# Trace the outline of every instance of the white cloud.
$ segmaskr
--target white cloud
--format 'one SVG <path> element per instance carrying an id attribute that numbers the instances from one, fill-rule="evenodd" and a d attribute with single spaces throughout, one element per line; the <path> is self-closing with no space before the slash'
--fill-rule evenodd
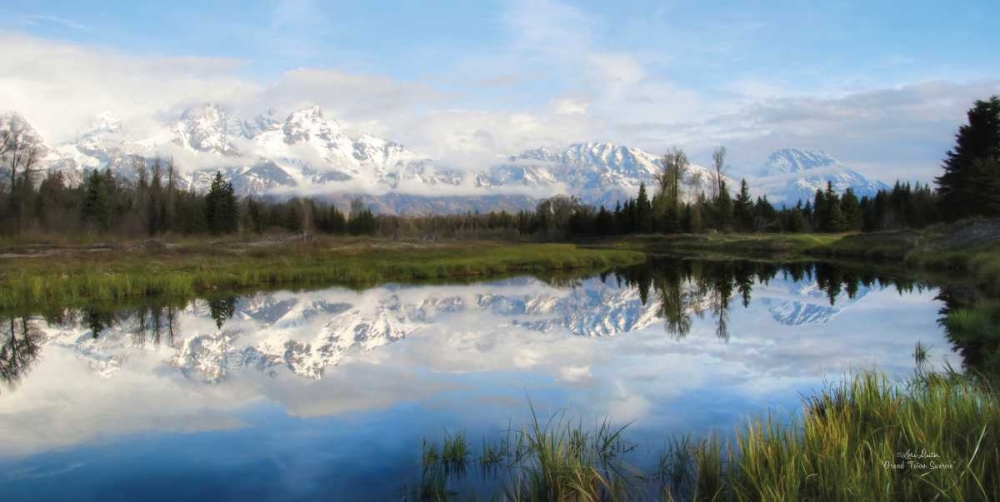
<path id="1" fill-rule="evenodd" d="M 0 103 L 3 108 L 18 110 L 50 141 L 59 141 L 71 138 L 99 112 L 108 111 L 134 124 L 173 115 L 189 104 L 209 101 L 236 103 L 259 91 L 254 84 L 234 77 L 234 73 L 245 62 L 230 59 L 186 57 L 182 58 L 129 56 L 109 49 L 83 47 L 67 43 L 47 41 L 16 33 L 0 33 L 0 46 L 4 47 L 5 56 L 0 59 Z"/>
<path id="2" fill-rule="evenodd" d="M 719 81 L 716 91 L 683 85 L 663 72 L 659 60 L 670 60 L 670 53 L 655 56 L 606 48 L 595 35 L 601 22 L 574 6 L 547 1 L 512 3 L 504 17 L 510 42 L 498 53 L 469 53 L 454 66 L 431 78 L 406 82 L 386 75 L 329 68 L 298 67 L 269 81 L 245 77 L 246 61 L 220 58 L 135 56 L 110 49 L 43 40 L 17 33 L 0 33 L 0 42 L 9 55 L 0 61 L 0 108 L 17 109 L 51 141 L 68 140 L 98 112 L 106 110 L 120 116 L 133 134 L 176 117 L 185 106 L 217 101 L 248 117 L 272 107 L 283 113 L 306 103 L 318 103 L 350 133 L 366 132 L 394 140 L 450 168 L 477 170 L 502 156 L 538 146 L 557 147 L 578 141 L 609 141 L 659 152 L 676 145 L 687 149 L 695 162 L 704 161 L 714 146 L 727 144 L 735 167 L 754 168 L 771 150 L 784 147 L 813 147 L 826 149 L 849 165 L 884 178 L 930 179 L 972 101 L 1000 91 L 999 81 L 961 82 L 919 82 L 891 88 L 802 90 L 778 81 L 736 75 L 731 82 Z M 279 39 L 309 22 L 315 10 L 310 2 L 284 2 L 270 29 Z"/>

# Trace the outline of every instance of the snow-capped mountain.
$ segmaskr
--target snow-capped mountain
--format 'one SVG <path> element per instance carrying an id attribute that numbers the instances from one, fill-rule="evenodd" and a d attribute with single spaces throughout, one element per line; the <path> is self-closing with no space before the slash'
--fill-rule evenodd
<path id="1" fill-rule="evenodd" d="M 397 143 L 367 134 L 352 135 L 315 105 L 301 108 L 281 119 L 274 111 L 244 120 L 219 105 L 209 104 L 186 109 L 179 117 L 155 132 L 138 137 L 113 114 L 102 113 L 72 141 L 48 147 L 20 114 L 6 114 L 5 127 L 15 124 L 31 131 L 44 153 L 38 168 L 61 170 L 70 184 L 80 183 L 86 170 L 110 168 L 126 178 L 134 177 L 136 160 L 173 155 L 177 170 L 175 178 L 180 187 L 206 191 L 216 170 L 224 172 L 240 195 L 290 196 L 298 194 L 324 198 L 345 206 L 358 195 L 377 211 L 385 213 L 443 213 L 530 209 L 541 199 L 558 194 L 575 195 L 585 203 L 610 207 L 638 193 L 640 184 L 653 185 L 662 165 L 661 157 L 639 149 L 608 143 L 576 143 L 561 149 L 538 148 L 501 158 L 493 166 L 477 170 L 443 166 Z M 839 193 L 850 187 L 861 197 L 888 186 L 845 167 L 823 151 L 786 149 L 772 153 L 757 177 L 750 179 L 752 189 L 780 205 L 809 199 L 830 180 Z M 717 182 L 714 171 L 692 163 L 682 179 L 682 194 L 689 202 L 702 193 L 712 194 Z M 738 183 L 726 177 L 727 186 L 734 190 Z"/>
<path id="2" fill-rule="evenodd" d="M 560 151 L 553 151 L 543 148 L 526 151 L 511 157 L 477 176 L 476 184 L 483 187 L 512 186 L 539 188 L 563 185 L 568 193 L 580 197 L 584 202 L 611 207 L 618 201 L 622 201 L 637 194 L 642 183 L 652 187 L 656 174 L 662 170 L 662 158 L 639 149 L 607 143 L 581 143 L 572 145 Z M 701 193 L 710 194 L 717 178 L 714 172 L 703 166 L 691 164 L 686 171 L 682 183 L 682 194 L 686 200 L 693 200 Z M 734 181 L 724 177 L 728 186 L 734 186 Z"/>
<path id="3" fill-rule="evenodd" d="M 757 177 L 750 180 L 752 188 L 760 194 L 766 194 L 773 204 L 791 206 L 800 201 L 812 201 L 817 189 L 824 190 L 830 181 L 835 191 L 842 193 L 848 188 L 852 189 L 859 198 L 865 195 L 874 195 L 878 190 L 892 188 L 881 181 L 870 179 L 861 174 L 842 165 L 835 158 L 820 150 L 783 149 L 774 152 L 769 156 Z"/>
<path id="4" fill-rule="evenodd" d="M 327 198 L 339 203 L 360 195 L 378 211 L 419 213 L 530 209 L 541 199 L 561 193 L 577 196 L 586 203 L 610 206 L 637 193 L 641 182 L 651 186 L 662 162 L 657 156 L 638 149 L 606 143 L 579 143 L 560 150 L 534 149 L 499 159 L 495 165 L 474 171 L 442 166 L 392 141 L 366 134 L 352 135 L 315 105 L 295 110 L 282 120 L 272 111 L 249 120 L 239 118 L 221 106 L 211 104 L 189 108 L 176 119 L 155 132 L 138 137 L 113 114 L 102 113 L 72 141 L 46 148 L 45 168 L 63 170 L 71 184 L 78 183 L 86 170 L 110 168 L 128 179 L 135 176 L 135 161 L 160 156 L 174 156 L 177 182 L 183 188 L 206 190 L 217 169 L 231 180 L 238 194 L 286 196 L 296 194 Z M 714 186 L 715 174 L 702 166 L 691 165 L 683 179 L 686 197 L 693 198 Z"/>

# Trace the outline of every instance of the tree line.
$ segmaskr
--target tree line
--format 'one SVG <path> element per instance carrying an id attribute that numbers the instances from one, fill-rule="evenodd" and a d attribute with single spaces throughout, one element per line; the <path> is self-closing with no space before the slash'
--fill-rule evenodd
<path id="1" fill-rule="evenodd" d="M 745 179 L 732 195 L 724 177 L 726 149 L 714 151 L 711 193 L 683 193 L 689 164 L 685 151 L 674 147 L 662 158 L 662 168 L 649 187 L 641 183 L 637 195 L 611 207 L 591 207 L 574 197 L 556 196 L 541 202 L 531 211 L 418 216 L 375 215 L 358 199 L 346 211 L 321 200 L 308 198 L 274 199 L 236 196 L 231 183 L 217 172 L 207 193 L 197 193 L 191 186 L 182 190 L 173 159 L 130 157 L 131 176 L 116 175 L 130 170 L 120 168 L 89 171 L 81 183 L 71 183 L 60 170 L 43 174 L 36 168 L 42 149 L 14 123 L 0 126 L 0 165 L 6 168 L 8 178 L 0 184 L 0 235 L 15 235 L 25 232 L 135 236 L 155 236 L 167 233 L 220 235 L 240 232 L 263 235 L 275 231 L 433 238 L 488 238 L 553 240 L 644 233 L 757 232 L 832 232 L 919 228 L 938 222 L 978 216 L 1000 216 L 1000 97 L 976 102 L 956 137 L 956 146 L 948 153 L 935 191 L 929 184 L 896 183 L 893 188 L 860 197 L 850 188 L 839 194 L 830 182 L 810 199 L 788 207 L 775 207 L 766 196 L 753 197 Z"/>
<path id="2" fill-rule="evenodd" d="M 131 176 L 123 176 L 120 169 L 90 170 L 79 184 L 70 183 L 62 171 L 50 171 L 38 183 L 35 179 L 43 173 L 26 168 L 24 163 L 12 160 L 12 165 L 19 168 L 11 178 L 12 184 L 0 185 L 0 235 L 31 233 L 73 235 L 83 234 L 134 237 L 163 235 L 168 233 L 190 235 L 202 234 L 219 235 L 241 232 L 263 233 L 277 229 L 292 231 L 315 230 L 338 234 L 371 234 L 375 232 L 375 216 L 357 200 L 347 215 L 332 205 L 310 199 L 264 200 L 236 196 L 232 185 L 220 172 L 216 173 L 207 192 L 180 188 L 176 168 L 172 159 L 147 159 L 137 156 L 130 159 Z"/>

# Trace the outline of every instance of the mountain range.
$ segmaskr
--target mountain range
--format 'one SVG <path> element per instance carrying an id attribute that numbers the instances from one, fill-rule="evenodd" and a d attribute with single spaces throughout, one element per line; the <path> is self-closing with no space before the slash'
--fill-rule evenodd
<path id="1" fill-rule="evenodd" d="M 39 169 L 61 171 L 69 184 L 79 184 L 88 170 L 109 168 L 125 178 L 134 176 L 133 160 L 172 155 L 176 161 L 176 182 L 183 189 L 207 190 L 215 171 L 222 171 L 240 195 L 271 196 L 309 195 L 345 205 L 358 196 L 378 212 L 415 214 L 530 209 L 540 200 L 558 194 L 574 195 L 589 204 L 610 206 L 636 194 L 641 183 L 651 185 L 662 166 L 660 157 L 640 149 L 608 143 L 576 143 L 560 149 L 538 148 L 499 158 L 486 168 L 474 169 L 443 165 L 391 141 L 368 134 L 353 135 L 316 106 L 303 107 L 282 118 L 272 111 L 249 119 L 237 117 L 221 106 L 209 104 L 186 109 L 179 117 L 149 134 L 135 136 L 114 114 L 101 113 L 71 141 L 53 145 L 46 144 L 25 119 L 13 111 L 0 116 L 0 127 L 18 123 L 43 150 Z M 861 196 L 885 186 L 841 165 L 821 151 L 786 149 L 773 153 L 758 176 L 749 180 L 758 195 L 767 194 L 774 203 L 793 203 L 800 198 L 810 199 L 816 188 L 823 188 L 829 179 L 838 191 L 851 187 Z M 691 201 L 700 193 L 711 194 L 717 178 L 713 170 L 692 163 L 682 181 L 682 193 Z M 724 178 L 730 188 L 738 186 L 735 180 Z"/>

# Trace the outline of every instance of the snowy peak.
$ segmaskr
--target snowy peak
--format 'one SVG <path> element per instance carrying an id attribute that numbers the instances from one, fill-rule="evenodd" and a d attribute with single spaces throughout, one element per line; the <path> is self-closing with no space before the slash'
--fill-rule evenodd
<path id="1" fill-rule="evenodd" d="M 529 150 L 508 158 L 508 162 L 495 166 L 487 173 L 479 176 L 476 182 L 481 186 L 516 186 L 548 188 L 554 190 L 562 185 L 570 195 L 576 195 L 586 203 L 611 207 L 637 194 L 641 184 L 652 185 L 656 175 L 662 168 L 662 157 L 640 149 L 603 142 L 575 143 L 559 151 L 554 152 L 544 148 Z M 682 181 L 682 196 L 689 201 L 694 200 L 701 193 L 711 194 L 717 175 L 703 166 L 690 164 Z M 726 179 L 727 186 L 736 186 L 734 180 Z"/>
<path id="2" fill-rule="evenodd" d="M 844 166 L 829 154 L 820 150 L 804 150 L 788 148 L 776 151 L 771 154 L 760 171 L 760 177 L 751 181 L 751 185 L 754 190 L 766 195 L 775 204 L 789 206 L 794 205 L 798 202 L 812 200 L 816 190 L 824 190 L 829 182 L 837 193 L 842 193 L 850 188 L 860 197 L 867 195 L 871 196 L 883 189 L 890 189 L 888 185 L 878 180 L 871 179 L 858 172 Z"/>
<path id="3" fill-rule="evenodd" d="M 232 157 L 240 155 L 240 151 L 233 142 L 240 138 L 251 138 L 252 133 L 245 123 L 229 113 L 219 105 L 213 104 L 209 104 L 201 106 L 189 108 L 184 111 L 179 119 L 170 124 L 175 136 L 173 142 L 185 148 L 201 152 L 205 152 Z"/>
<path id="4" fill-rule="evenodd" d="M 336 121 L 326 119 L 318 105 L 311 105 L 295 111 L 288 116 L 282 128 L 285 135 L 285 141 L 290 145 L 315 142 L 331 143 L 339 136 L 340 126 Z"/>
<path id="5" fill-rule="evenodd" d="M 79 133 L 79 137 L 88 137 L 103 134 L 118 134 L 122 132 L 122 124 L 120 118 L 109 112 L 102 112 L 92 119 L 88 128 Z"/>
<path id="6" fill-rule="evenodd" d="M 779 174 L 800 173 L 818 168 L 831 167 L 839 167 L 840 163 L 826 152 L 821 150 L 806 150 L 787 148 L 776 151 L 769 155 L 761 172 L 761 176 L 767 176 Z"/>

